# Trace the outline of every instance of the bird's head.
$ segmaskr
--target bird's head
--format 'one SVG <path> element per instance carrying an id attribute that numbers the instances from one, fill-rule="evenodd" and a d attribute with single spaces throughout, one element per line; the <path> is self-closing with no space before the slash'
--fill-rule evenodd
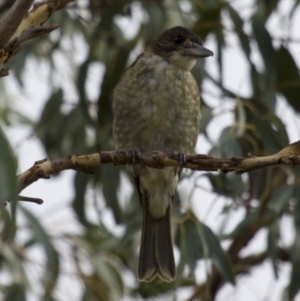
<path id="1" fill-rule="evenodd" d="M 204 57 L 212 56 L 213 52 L 205 48 L 202 44 L 202 40 L 198 36 L 187 29 L 179 26 L 167 30 L 160 35 L 157 39 L 148 46 L 148 50 L 162 57 L 171 64 L 172 64 L 182 69 L 191 70 L 195 64 L 197 58 Z"/>

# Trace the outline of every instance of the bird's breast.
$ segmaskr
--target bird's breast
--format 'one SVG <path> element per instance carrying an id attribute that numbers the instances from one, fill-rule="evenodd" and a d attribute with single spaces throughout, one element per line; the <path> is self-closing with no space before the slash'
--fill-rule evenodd
<path id="1" fill-rule="evenodd" d="M 114 110 L 116 116 L 116 107 L 120 104 L 119 108 L 123 113 L 114 120 L 126 119 L 131 131 L 127 136 L 128 140 L 121 143 L 121 148 L 136 147 L 144 151 L 157 150 L 168 152 L 177 151 L 193 153 L 196 142 L 199 129 L 200 111 L 200 103 L 198 87 L 191 73 L 173 66 L 163 59 L 154 55 L 151 57 L 147 57 L 142 61 L 136 63 L 134 67 L 128 70 L 116 90 L 114 101 Z M 119 124 L 114 125 L 115 136 L 119 141 L 117 132 L 128 131 L 123 121 L 123 127 Z"/>

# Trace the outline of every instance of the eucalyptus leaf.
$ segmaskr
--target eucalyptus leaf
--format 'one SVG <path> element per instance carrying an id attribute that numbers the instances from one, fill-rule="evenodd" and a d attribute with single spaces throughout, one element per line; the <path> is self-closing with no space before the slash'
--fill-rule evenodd
<path id="1" fill-rule="evenodd" d="M 41 244 L 44 249 L 46 256 L 46 266 L 44 270 L 43 279 L 42 280 L 46 290 L 45 293 L 51 293 L 55 286 L 59 273 L 60 267 L 59 258 L 58 254 L 51 241 L 47 233 L 43 227 L 38 219 L 29 211 L 23 207 L 20 207 L 27 220 L 29 225 L 33 232 L 37 243 Z"/>
<path id="2" fill-rule="evenodd" d="M 1 127 L 0 128 L 0 205 L 4 205 L 7 201 L 11 202 L 12 201 L 16 201 L 17 197 L 17 191 L 16 168 L 16 164 L 13 152 L 9 143 Z"/>
<path id="3" fill-rule="evenodd" d="M 7 290 L 6 294 L 5 301 L 25 301 L 29 300 L 26 297 L 26 291 L 24 286 L 16 284 L 12 285 L 5 289 Z"/>
<path id="4" fill-rule="evenodd" d="M 290 300 L 294 300 L 295 296 L 296 296 L 300 289 L 300 281 L 299 283 L 300 275 L 300 186 L 296 186 L 294 191 L 294 195 L 296 199 L 296 203 L 294 215 L 294 221 L 296 232 L 296 236 L 293 244 L 292 251 L 292 267 L 291 278 L 290 283 L 288 287 L 288 299 Z"/>
<path id="5" fill-rule="evenodd" d="M 268 207 L 272 210 L 278 214 L 280 214 L 288 204 L 293 194 L 294 189 L 293 186 L 289 185 L 286 184 L 276 189 L 273 194 Z"/>
<path id="6" fill-rule="evenodd" d="M 205 239 L 206 242 L 209 250 L 209 256 L 216 267 L 224 279 L 229 282 L 233 284 L 235 284 L 234 276 L 231 265 L 229 261 L 229 259 L 227 255 L 222 248 L 219 240 L 212 231 L 209 227 L 202 223 L 203 231 Z"/>
<path id="7" fill-rule="evenodd" d="M 268 254 L 271 260 L 275 277 L 277 280 L 278 276 L 278 250 L 279 230 L 279 222 L 277 219 L 269 228 L 267 242 L 268 240 L 268 246 L 267 248 Z"/>
<path id="8" fill-rule="evenodd" d="M 283 46 L 281 46 L 277 52 L 277 57 L 279 64 L 279 74 L 277 86 L 278 91 L 282 93 L 285 97 L 290 105 L 298 112 L 300 112 L 300 80 L 299 69 L 294 59 L 288 49 Z"/>

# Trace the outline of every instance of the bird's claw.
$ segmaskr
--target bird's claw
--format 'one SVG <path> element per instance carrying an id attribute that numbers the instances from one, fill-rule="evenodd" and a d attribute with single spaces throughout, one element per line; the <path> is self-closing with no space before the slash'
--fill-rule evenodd
<path id="1" fill-rule="evenodd" d="M 137 161 L 137 159 L 140 155 L 140 150 L 135 148 L 131 148 L 128 150 L 130 161 L 131 163 L 133 168 L 132 168 L 134 176 L 135 177 L 139 177 L 140 173 L 140 165 L 136 163 Z"/>
<path id="2" fill-rule="evenodd" d="M 177 173 L 180 175 L 183 169 L 186 164 L 186 155 L 184 153 L 180 152 L 174 152 L 174 155 L 178 155 L 179 157 L 179 162 L 180 166 L 179 170 L 176 167 L 174 170 L 175 176 Z M 178 170 L 178 172 L 176 171 Z"/>

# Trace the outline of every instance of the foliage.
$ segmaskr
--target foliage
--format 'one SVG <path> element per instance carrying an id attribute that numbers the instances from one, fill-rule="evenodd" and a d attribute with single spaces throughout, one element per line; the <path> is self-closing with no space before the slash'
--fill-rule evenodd
<path id="1" fill-rule="evenodd" d="M 15 123 L 30 125 L 51 159 L 73 154 L 113 149 L 111 99 L 113 89 L 125 69 L 141 49 L 165 29 L 178 24 L 188 27 L 215 47 L 218 76 L 214 76 L 203 62 L 199 62 L 193 72 L 201 88 L 202 110 L 203 115 L 200 133 L 210 146 L 209 154 L 221 157 L 256 155 L 261 156 L 277 152 L 289 143 L 286 126 L 276 114 L 276 108 L 281 97 L 296 113 L 300 113 L 300 81 L 299 70 L 291 50 L 292 41 L 289 36 L 275 37 L 269 27 L 270 19 L 279 15 L 277 9 L 285 0 L 230 1 L 210 0 L 131 1 L 101 1 L 89 0 L 84 2 L 78 1 L 73 5 L 54 14 L 48 22 L 61 25 L 61 29 L 25 44 L 21 52 L 8 62 L 13 74 L 23 92 L 29 87 L 23 69 L 32 61 L 48 68 L 48 84 L 49 96 L 37 122 L 15 109 L 9 100 L 14 96 L 7 86 L 1 84 L 3 98 L 0 102 L 0 126 L 8 128 Z M 14 177 L 16 166 L 8 140 L 1 129 L 0 137 L 0 202 L 13 201 L 10 205 L 0 209 L 0 268 L 9 280 L 1 283 L 0 295 L 6 300 L 29 300 L 28 292 L 32 292 L 27 264 L 34 260 L 32 249 L 41 245 L 45 258 L 41 279 L 36 280 L 41 287 L 39 295 L 40 300 L 61 300 L 56 290 L 59 280 L 63 251 L 59 250 L 57 240 L 62 238 L 69 247 L 75 276 L 82 282 L 82 295 L 76 300 L 114 300 L 127 296 L 133 299 L 173 296 L 183 288 L 190 288 L 190 300 L 213 300 L 226 282 L 239 284 L 237 278 L 268 259 L 272 262 L 275 275 L 279 275 L 282 262 L 287 261 L 293 265 L 288 285 L 282 296 L 292 301 L 300 289 L 299 274 L 300 200 L 299 169 L 278 167 L 251 173 L 246 178 L 231 174 L 208 173 L 192 173 L 185 177 L 197 191 L 200 179 L 209 181 L 212 192 L 218 199 L 226 199 L 222 214 L 226 220 L 217 234 L 197 218 L 191 205 L 183 209 L 179 204 L 187 204 L 189 190 L 176 196 L 173 215 L 175 244 L 179 251 L 178 277 L 174 283 L 163 283 L 157 278 L 151 285 L 125 279 L 136 271 L 138 239 L 141 222 L 141 210 L 135 192 L 125 207 L 120 198 L 124 174 L 121 168 L 110 166 L 100 166 L 94 179 L 81 174 L 74 175 L 74 197 L 71 210 L 76 214 L 81 234 L 61 233 L 59 238 L 50 235 L 40 219 L 23 206 L 16 203 L 16 181 Z M 250 93 L 231 91 L 226 85 L 226 55 L 232 35 L 239 41 L 238 49 L 243 55 L 249 71 L 247 77 Z M 265 252 L 242 257 L 241 252 L 255 237 L 262 228 L 268 232 L 268 246 Z M 232 123 L 223 129 L 217 139 L 213 140 L 209 127 L 216 124 L 223 105 L 228 103 L 232 114 Z M 280 242 L 283 233 L 279 230 L 284 216 L 294 220 L 295 235 L 293 244 L 283 248 Z M 98 224 L 87 214 L 86 196 L 92 190 L 102 194 L 104 205 L 99 207 L 99 198 L 95 197 L 98 219 Z M 116 225 L 124 225 L 122 235 L 113 234 L 101 218 L 106 212 L 110 208 Z M 295 1 L 280 18 L 285 20 L 287 28 L 292 27 L 297 10 L 299 15 L 299 1 Z M 195 278 L 196 265 L 201 259 L 214 265 L 206 270 L 206 280 L 199 284 Z M 226 230 L 226 221 L 241 208 L 244 215 L 232 231 Z M 27 233 L 25 241 L 20 240 L 16 232 L 20 217 L 26 221 L 27 229 L 17 229 Z M 65 68 L 68 72 L 67 83 L 59 80 Z M 253 53 L 260 53 L 261 63 L 254 59 Z M 211 97 L 207 85 L 212 86 L 215 94 Z M 134 22 L 138 23 L 136 32 L 132 29 Z M 93 79 L 96 70 L 100 75 Z M 223 249 L 224 241 L 229 246 Z M 128 39 L 127 32 L 133 32 Z M 94 93 L 90 92 L 92 82 Z M 63 62 L 58 64 L 58 56 Z"/>

